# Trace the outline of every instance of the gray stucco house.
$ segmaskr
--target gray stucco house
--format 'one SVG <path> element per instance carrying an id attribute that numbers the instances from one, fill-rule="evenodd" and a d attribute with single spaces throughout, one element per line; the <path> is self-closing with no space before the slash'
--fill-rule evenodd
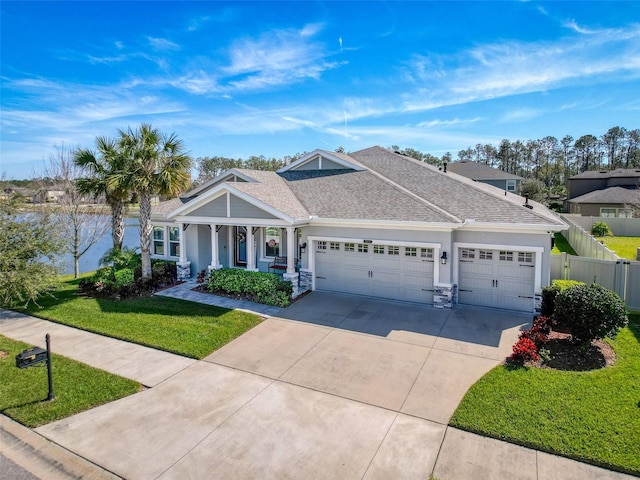
<path id="1" fill-rule="evenodd" d="M 481 163 L 465 160 L 449 163 L 448 170 L 476 181 L 489 184 L 506 191 L 515 193 L 519 191 L 521 181 L 522 177 L 497 169 Z"/>
<path id="2" fill-rule="evenodd" d="M 549 282 L 551 233 L 567 229 L 566 224 L 544 206 L 486 184 L 479 183 L 379 147 L 372 147 L 348 154 L 316 150 L 276 172 L 232 169 L 181 197 L 156 205 L 153 212 L 153 253 L 156 257 L 177 260 L 181 277 L 186 277 L 204 269 L 234 268 L 267 271 L 276 257 L 286 257 L 283 277 L 293 283 L 296 293 L 311 289 L 395 299 L 447 307 L 460 303 L 534 312 L 539 304 L 541 288 Z"/>
<path id="3" fill-rule="evenodd" d="M 640 169 L 614 169 L 616 170 L 587 171 L 569 178 L 568 189 L 567 210 L 571 213 L 579 214 L 585 216 L 620 217 L 629 218 L 638 215 L 637 209 L 640 205 Z"/>

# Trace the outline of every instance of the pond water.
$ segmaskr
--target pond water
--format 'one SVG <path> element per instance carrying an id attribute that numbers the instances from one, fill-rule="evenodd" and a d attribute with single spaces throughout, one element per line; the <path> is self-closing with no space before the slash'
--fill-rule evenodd
<path id="1" fill-rule="evenodd" d="M 106 235 L 97 243 L 92 246 L 79 260 L 79 268 L 81 273 L 92 271 L 98 268 L 100 259 L 113 245 L 111 233 L 111 228 Z M 123 246 L 130 247 L 138 247 L 138 252 L 140 244 L 138 227 L 139 223 L 137 218 L 125 218 L 125 232 Z M 62 273 L 71 275 L 74 271 L 73 258 L 70 254 L 63 257 L 63 266 Z"/>

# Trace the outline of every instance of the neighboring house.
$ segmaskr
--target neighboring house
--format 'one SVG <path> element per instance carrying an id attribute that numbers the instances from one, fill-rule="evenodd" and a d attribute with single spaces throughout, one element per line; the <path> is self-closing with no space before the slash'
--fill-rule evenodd
<path id="1" fill-rule="evenodd" d="M 634 210 L 640 208 L 640 189 L 632 189 L 621 187 L 610 187 L 603 190 L 596 190 L 574 198 L 567 200 L 569 213 L 578 214 L 584 216 L 630 218 L 634 216 Z"/>
<path id="2" fill-rule="evenodd" d="M 518 193 L 522 177 L 496 169 L 484 164 L 467 160 L 463 160 L 452 163 L 448 166 L 448 170 L 476 181 L 489 184 L 508 192 Z"/>
<path id="3" fill-rule="evenodd" d="M 581 214 L 583 216 L 621 217 L 632 217 L 640 206 L 640 169 L 618 169 L 609 171 L 587 171 L 569 178 L 568 187 L 567 210 L 571 213 Z"/>
<path id="4" fill-rule="evenodd" d="M 568 229 L 567 225 L 544 206 L 498 189 L 434 167 L 380 147 L 373 147 L 348 154 L 315 150 L 276 172 L 231 169 L 179 198 L 153 206 L 153 253 L 156 257 L 176 260 L 181 278 L 205 269 L 233 268 L 266 271 L 276 257 L 287 257 L 283 277 L 294 284 L 295 293 L 311 289 L 362 295 L 450 307 L 455 303 L 496 307 L 531 312 L 539 305 L 541 288 L 549 282 L 551 233 Z"/>

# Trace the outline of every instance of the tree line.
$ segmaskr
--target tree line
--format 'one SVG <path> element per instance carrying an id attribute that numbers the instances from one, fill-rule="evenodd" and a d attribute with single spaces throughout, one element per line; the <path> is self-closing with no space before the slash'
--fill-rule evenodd
<path id="1" fill-rule="evenodd" d="M 610 170 L 620 168 L 629 169 L 640 168 L 640 129 L 628 129 L 617 126 L 611 128 L 598 137 L 588 134 L 575 139 L 571 135 L 566 135 L 560 139 L 550 136 L 535 140 L 515 140 L 503 139 L 499 145 L 481 144 L 461 150 L 457 154 L 457 161 L 464 160 L 478 162 L 522 177 L 541 181 L 546 188 L 560 192 L 566 185 L 569 177 L 590 170 Z M 396 145 L 393 149 L 418 160 L 440 166 L 453 160 L 452 156 L 449 152 L 439 158 L 410 148 L 400 150 Z"/>

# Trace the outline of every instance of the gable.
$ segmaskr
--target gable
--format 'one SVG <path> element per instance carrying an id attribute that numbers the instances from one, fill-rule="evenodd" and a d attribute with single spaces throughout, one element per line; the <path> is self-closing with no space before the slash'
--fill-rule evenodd
<path id="1" fill-rule="evenodd" d="M 222 195 L 218 196 L 201 206 L 185 214 L 186 217 L 240 218 L 261 219 L 277 219 L 280 218 L 228 192 L 223 192 Z"/>
<path id="2" fill-rule="evenodd" d="M 343 170 L 347 169 L 356 171 L 360 171 L 364 169 L 362 166 L 355 163 L 353 159 L 346 155 L 326 151 L 318 149 L 304 156 L 292 163 L 278 170 L 277 173 L 281 173 L 289 171 L 322 171 Z"/>
<path id="3" fill-rule="evenodd" d="M 298 170 L 302 171 L 311 170 L 331 170 L 344 169 L 344 166 L 322 156 L 317 156 L 319 157 L 314 158 L 307 162 L 291 170 Z"/>

